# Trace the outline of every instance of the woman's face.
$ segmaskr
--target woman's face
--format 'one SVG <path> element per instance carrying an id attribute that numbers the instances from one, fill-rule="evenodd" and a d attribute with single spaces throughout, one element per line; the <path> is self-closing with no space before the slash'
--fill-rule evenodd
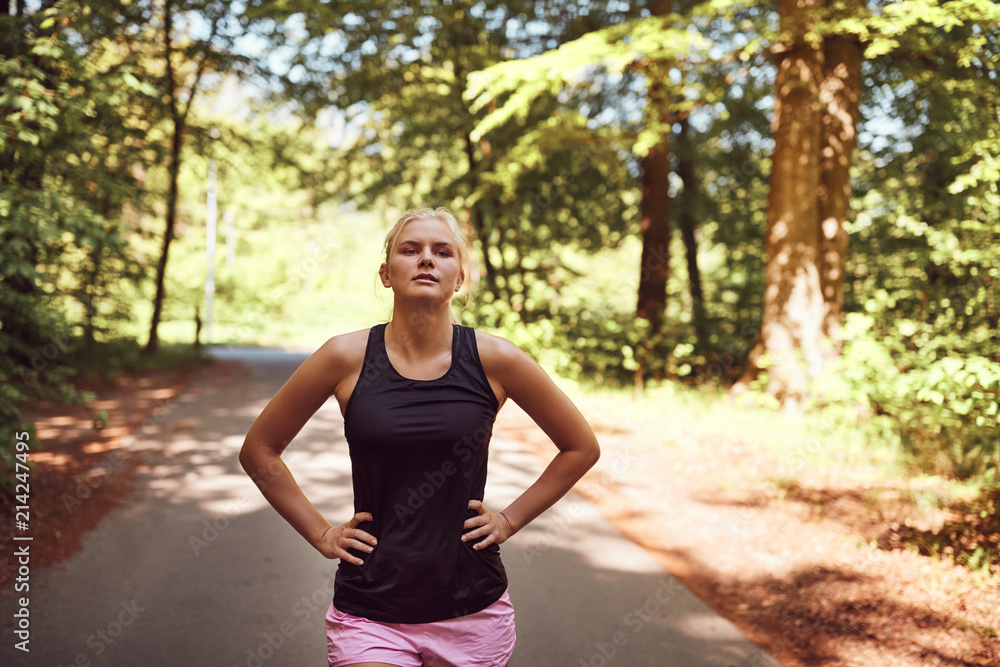
<path id="1" fill-rule="evenodd" d="M 389 254 L 388 261 L 380 267 L 379 274 L 384 286 L 392 289 L 396 299 L 430 300 L 434 302 L 449 301 L 461 285 L 464 279 L 456 240 L 445 222 L 436 218 L 411 220 L 402 228 Z"/>

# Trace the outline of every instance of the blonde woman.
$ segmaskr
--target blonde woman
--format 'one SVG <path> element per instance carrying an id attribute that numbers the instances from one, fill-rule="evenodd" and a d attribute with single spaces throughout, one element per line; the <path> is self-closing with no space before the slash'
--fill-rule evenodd
<path id="1" fill-rule="evenodd" d="M 452 298 L 465 286 L 470 262 L 460 227 L 447 208 L 412 210 L 401 217 L 385 238 L 385 260 L 378 272 L 382 285 L 393 293 L 392 315 L 388 323 L 331 338 L 297 369 L 253 423 L 240 453 L 241 464 L 252 478 L 269 480 L 260 487 L 268 502 L 324 557 L 340 559 L 332 602 L 327 617 L 329 666 L 507 665 L 515 643 L 514 615 L 499 546 L 563 496 L 599 458 L 599 447 L 592 429 L 576 407 L 533 360 L 508 340 L 459 325 L 452 311 Z M 351 455 L 355 514 L 345 524 L 332 524 L 305 498 L 280 456 L 311 415 L 332 395 L 339 402 Z M 496 414 L 508 398 L 524 408 L 559 449 L 539 478 L 505 509 L 496 512 L 483 505 L 489 443 Z"/>

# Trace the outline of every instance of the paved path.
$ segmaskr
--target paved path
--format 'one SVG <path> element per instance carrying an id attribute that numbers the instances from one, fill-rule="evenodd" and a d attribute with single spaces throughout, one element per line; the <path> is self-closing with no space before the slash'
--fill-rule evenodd
<path id="1" fill-rule="evenodd" d="M 128 449 L 151 464 L 141 472 L 127 506 L 110 513 L 85 539 L 83 550 L 60 566 L 31 573 L 31 654 L 13 650 L 12 625 L 13 593 L 9 585 L 0 592 L 3 604 L 1 663 L 5 666 L 124 665 L 131 667 L 320 667 L 325 665 L 324 614 L 331 598 L 336 562 L 321 558 L 269 507 L 238 465 L 237 454 L 248 429 L 265 404 L 307 355 L 280 351 L 216 349 L 217 356 L 244 361 L 244 371 L 226 380 L 203 373 Z M 586 502 L 573 493 L 502 547 L 517 615 L 518 643 L 510 667 L 586 666 L 773 667 L 777 664 L 663 571 L 647 553 L 623 537 Z M 332 522 L 351 515 L 349 459 L 338 406 L 332 399 L 312 418 L 286 453 L 285 460 L 311 499 Z M 536 477 L 541 466 L 502 426 L 511 405 L 505 407 L 492 445 L 487 504 L 501 507 Z"/>

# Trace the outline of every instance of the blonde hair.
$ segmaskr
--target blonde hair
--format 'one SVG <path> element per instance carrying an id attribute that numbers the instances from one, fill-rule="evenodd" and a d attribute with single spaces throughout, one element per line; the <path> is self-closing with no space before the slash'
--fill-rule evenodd
<path id="1" fill-rule="evenodd" d="M 464 292 L 465 300 L 462 310 L 468 305 L 469 295 L 471 259 L 468 249 L 465 236 L 459 223 L 452 212 L 446 207 L 413 209 L 402 215 L 387 233 L 384 242 L 384 261 L 388 264 L 399 237 L 406 224 L 415 220 L 425 220 L 436 219 L 445 223 L 449 229 L 454 239 L 460 265 L 460 269 L 463 279 L 460 291 Z M 453 323 L 459 323 L 457 316 L 452 311 L 451 318 Z"/>

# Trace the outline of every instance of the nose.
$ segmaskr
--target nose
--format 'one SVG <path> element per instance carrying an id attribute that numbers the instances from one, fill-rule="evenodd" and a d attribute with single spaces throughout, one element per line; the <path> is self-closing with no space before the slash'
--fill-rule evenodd
<path id="1" fill-rule="evenodd" d="M 434 261 L 433 252 L 429 249 L 425 249 L 421 254 L 419 261 L 419 266 L 433 266 L 433 259 Z"/>

